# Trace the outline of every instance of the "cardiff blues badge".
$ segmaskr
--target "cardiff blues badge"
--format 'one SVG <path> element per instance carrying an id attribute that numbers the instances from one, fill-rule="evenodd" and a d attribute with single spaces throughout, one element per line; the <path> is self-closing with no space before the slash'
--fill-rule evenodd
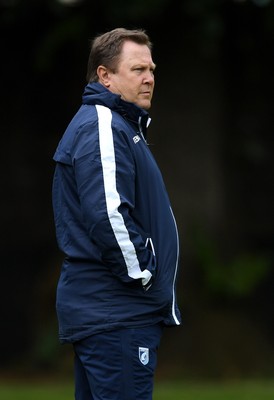
<path id="1" fill-rule="evenodd" d="M 147 365 L 149 361 L 149 349 L 144 347 L 139 347 L 139 358 L 140 362 L 144 365 Z"/>

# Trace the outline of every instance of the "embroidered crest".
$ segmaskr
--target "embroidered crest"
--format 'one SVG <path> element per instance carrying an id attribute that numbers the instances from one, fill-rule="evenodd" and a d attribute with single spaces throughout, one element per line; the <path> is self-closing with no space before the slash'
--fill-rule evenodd
<path id="1" fill-rule="evenodd" d="M 140 347 L 139 348 L 139 358 L 140 362 L 144 365 L 147 365 L 149 361 L 149 350 L 148 348 Z"/>
<path id="2" fill-rule="evenodd" d="M 138 143 L 141 139 L 139 135 L 137 135 L 133 137 L 133 140 L 135 144 Z"/>

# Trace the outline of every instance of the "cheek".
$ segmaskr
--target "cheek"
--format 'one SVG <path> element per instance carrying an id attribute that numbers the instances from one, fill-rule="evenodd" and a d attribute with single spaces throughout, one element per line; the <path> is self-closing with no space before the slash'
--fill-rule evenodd
<path id="1" fill-rule="evenodd" d="M 138 92 L 138 87 L 133 82 L 129 81 L 123 85 L 123 92 L 125 93 L 132 98 L 136 96 Z"/>

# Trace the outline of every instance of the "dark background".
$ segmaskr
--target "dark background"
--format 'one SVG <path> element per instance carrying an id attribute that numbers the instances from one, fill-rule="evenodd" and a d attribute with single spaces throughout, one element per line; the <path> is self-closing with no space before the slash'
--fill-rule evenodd
<path id="1" fill-rule="evenodd" d="M 183 317 L 183 327 L 166 331 L 159 354 L 159 375 L 182 378 L 217 378 L 273 377 L 274 333 L 273 309 L 274 291 L 273 253 L 274 221 L 273 159 L 274 95 L 274 3 L 270 0 L 132 0 L 76 1 L 65 4 L 65 0 L 0 0 L 1 86 L 1 245 L 1 291 L 0 374 L 70 373 L 71 357 L 69 347 L 59 345 L 55 312 L 55 290 L 62 258 L 56 246 L 51 205 L 51 184 L 54 165 L 52 159 L 55 148 L 69 121 L 80 105 L 84 86 L 90 39 L 96 34 L 120 26 L 146 29 L 154 44 L 153 58 L 157 65 L 155 94 L 151 111 L 152 122 L 149 132 L 149 142 L 164 176 L 179 227 L 181 243 L 181 267 L 178 285 L 179 302 Z"/>

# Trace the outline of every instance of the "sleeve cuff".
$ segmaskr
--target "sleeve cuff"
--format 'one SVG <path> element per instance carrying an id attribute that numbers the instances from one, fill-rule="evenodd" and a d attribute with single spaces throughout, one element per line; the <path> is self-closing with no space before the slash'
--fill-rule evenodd
<path id="1" fill-rule="evenodd" d="M 142 271 L 142 283 L 143 287 L 146 291 L 151 287 L 152 283 L 152 275 L 150 271 L 146 269 L 147 270 Z"/>

